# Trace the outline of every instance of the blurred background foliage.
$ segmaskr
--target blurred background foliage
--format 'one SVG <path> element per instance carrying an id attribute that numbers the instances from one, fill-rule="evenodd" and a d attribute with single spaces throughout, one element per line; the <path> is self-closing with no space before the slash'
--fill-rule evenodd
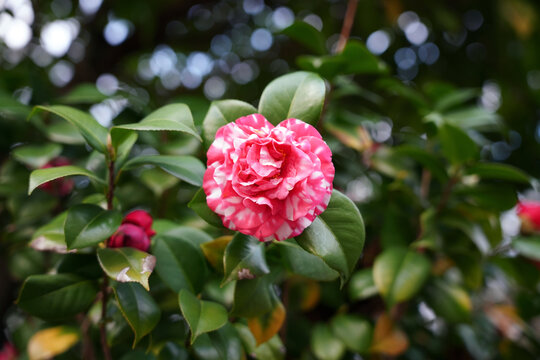
<path id="1" fill-rule="evenodd" d="M 347 1 L 300 0 L 292 1 L 250 0 L 236 1 L 56 0 L 50 1 L 0 0 L 0 134 L 1 160 L 0 185 L 2 238 L 0 260 L 0 314 L 10 329 L 17 328 L 11 305 L 21 281 L 30 274 L 44 273 L 57 259 L 55 254 L 43 254 L 25 246 L 36 228 L 65 205 L 74 204 L 93 194 L 86 179 L 75 179 L 76 194 L 62 200 L 40 191 L 26 197 L 28 169 L 45 165 L 39 156 L 28 157 L 15 150 L 22 145 L 50 140 L 64 144 L 63 148 L 38 148 L 49 159 L 61 153 L 101 175 L 106 171 L 84 146 L 80 136 L 54 118 L 26 121 L 34 105 L 63 103 L 86 109 L 102 126 L 135 122 L 150 111 L 172 102 L 188 103 L 199 130 L 212 100 L 235 98 L 256 105 L 263 89 L 276 77 L 297 70 L 316 71 L 328 80 L 328 102 L 320 128 L 333 151 L 337 174 L 334 185 L 358 203 L 366 222 L 367 241 L 364 256 L 349 285 L 339 292 L 338 283 L 291 282 L 291 299 L 297 291 L 298 304 L 291 300 L 287 332 L 299 336 L 286 344 L 290 355 L 299 358 L 310 341 L 318 345 L 312 350 L 319 359 L 340 358 L 346 346 L 329 334 L 347 326 L 364 326 L 362 322 L 339 317 L 340 311 L 370 315 L 384 311 L 385 303 L 373 296 L 382 290 L 375 288 L 371 267 L 381 251 L 401 246 L 437 251 L 430 271 L 434 278 L 422 291 L 420 298 L 393 308 L 392 318 L 399 318 L 402 331 L 383 315 L 377 321 L 370 352 L 387 356 L 404 354 L 409 359 L 444 358 L 536 358 L 540 347 L 537 335 L 538 326 L 524 325 L 540 313 L 537 268 L 519 258 L 507 257 L 509 235 L 517 235 L 516 218 L 498 216 L 516 204 L 515 190 L 497 183 L 472 190 L 468 186 L 479 180 L 464 176 L 449 199 L 443 186 L 456 175 L 454 164 L 475 158 L 514 165 L 537 179 L 540 175 L 540 31 L 538 24 L 540 5 L 532 0 L 465 1 L 359 0 L 348 48 L 342 53 L 343 63 L 327 54 L 335 54 L 347 6 Z M 196 189 L 157 169 L 146 169 L 125 178 L 116 195 L 126 210 L 143 204 L 157 217 L 201 225 L 186 205 Z M 204 148 L 190 138 L 176 134 L 141 134 L 141 143 L 134 147 L 133 154 L 204 155 Z M 444 157 L 427 157 L 410 147 L 394 148 L 404 144 L 430 148 L 422 142 L 437 132 L 429 124 L 441 125 L 442 117 L 467 131 L 455 153 L 440 134 Z M 413 160 L 429 169 L 434 179 L 430 194 L 422 193 L 420 170 Z M 311 329 L 311 322 L 294 312 L 299 309 L 311 320 L 332 323 Z M 346 356 L 363 351 L 369 346 L 354 342 Z M 42 324 L 31 323 L 19 337 L 26 338 Z M 479 150 L 460 152 L 459 147 L 466 147 L 471 136 Z M 353 47 L 358 40 L 377 58 L 363 54 L 364 47 Z M 26 161 L 26 167 L 16 162 L 18 156 Z M 436 205 L 442 203 L 450 208 L 448 212 Z M 450 143 L 462 135 L 453 133 Z M 221 235 L 214 229 L 209 231 L 212 236 Z M 514 172 L 506 180 L 519 178 Z"/>
<path id="2" fill-rule="evenodd" d="M 1 98 L 4 105 L 52 103 L 75 88 L 89 102 L 95 103 L 90 111 L 103 125 L 128 115 L 132 109 L 151 108 L 176 100 L 189 98 L 202 115 L 208 103 L 205 99 L 236 98 L 255 103 L 265 84 L 277 76 L 299 67 L 298 55 L 331 51 L 336 45 L 346 7 L 345 1 L 166 1 L 122 0 L 110 2 L 95 0 L 60 0 L 32 2 L 28 0 L 5 0 L 0 15 L 0 32 L 2 56 Z M 350 38 L 365 41 L 369 49 L 390 65 L 391 73 L 403 81 L 412 83 L 414 88 L 437 91 L 431 86 L 434 81 L 446 81 L 457 87 L 473 88 L 480 92 L 479 102 L 488 112 L 498 111 L 509 130 L 483 149 L 493 160 L 510 162 L 534 175 L 540 172 L 538 156 L 540 133 L 538 106 L 540 91 L 538 6 L 534 1 L 520 0 L 431 2 L 395 0 L 365 0 L 360 2 Z M 282 32 L 295 21 L 302 21 L 320 30 L 324 36 L 311 47 L 300 46 Z M 419 115 L 389 100 L 385 107 L 391 125 L 401 128 L 415 122 Z M 4 155 L 14 142 L 25 139 L 5 131 L 1 142 Z M 368 77 L 360 83 L 372 91 Z"/>

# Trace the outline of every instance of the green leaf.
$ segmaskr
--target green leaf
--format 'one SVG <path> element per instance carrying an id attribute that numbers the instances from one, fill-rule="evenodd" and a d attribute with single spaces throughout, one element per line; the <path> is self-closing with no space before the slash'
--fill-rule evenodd
<path id="1" fill-rule="evenodd" d="M 311 336 L 311 347 L 317 359 L 322 360 L 339 360 L 345 354 L 345 345 L 338 337 L 333 334 L 328 325 L 320 323 L 315 326 L 315 327 Z"/>
<path id="2" fill-rule="evenodd" d="M 197 359 L 214 360 L 240 360 L 245 359 L 245 355 L 242 349 L 242 345 L 235 329 L 231 324 L 227 324 L 216 331 L 200 335 L 195 342 L 192 347 Z"/>
<path id="3" fill-rule="evenodd" d="M 125 129 L 141 131 L 177 131 L 189 134 L 200 140 L 201 139 L 194 125 L 191 111 L 187 105 L 178 103 L 180 104 L 170 104 L 162 107 L 149 114 L 139 122 L 135 123 L 115 126 L 111 130 L 111 134 L 118 129 Z"/>
<path id="4" fill-rule="evenodd" d="M 375 285 L 373 278 L 373 270 L 370 268 L 366 269 L 363 269 L 355 273 L 351 278 L 349 284 L 349 296 L 351 300 L 356 301 L 365 299 L 370 297 L 378 293 L 377 287 Z"/>
<path id="5" fill-rule="evenodd" d="M 275 305 L 279 300 L 268 275 L 248 280 L 238 280 L 236 283 L 234 297 L 233 309 L 231 311 L 231 315 L 252 318 L 263 315 L 271 311 L 275 308 Z"/>
<path id="6" fill-rule="evenodd" d="M 103 277 L 103 272 L 100 266 L 96 255 L 92 253 L 82 254 L 84 253 L 70 253 L 63 256 L 56 268 L 57 273 L 68 273 L 80 276 L 86 279 L 99 279 Z"/>
<path id="7" fill-rule="evenodd" d="M 67 104 L 95 104 L 107 99 L 107 96 L 99 91 L 94 83 L 81 83 L 75 87 L 67 94 L 58 99 L 59 102 Z"/>
<path id="8" fill-rule="evenodd" d="M 201 250 L 198 244 L 193 243 L 190 238 L 160 234 L 154 238 L 152 246 L 152 251 L 157 260 L 156 271 L 165 284 L 175 292 L 185 289 L 197 293 L 201 290 L 205 282 L 208 272 L 207 266 Z"/>
<path id="9" fill-rule="evenodd" d="M 399 247 L 394 247 L 385 251 L 376 258 L 373 268 L 373 274 L 374 282 L 382 296 L 384 297 L 389 307 L 397 303 L 410 299 L 422 286 L 428 277 L 430 272 L 430 263 L 426 257 L 416 252 Z"/>
<path id="10" fill-rule="evenodd" d="M 179 292 L 178 298 L 181 311 L 191 330 L 191 342 L 192 344 L 199 335 L 219 329 L 227 323 L 228 318 L 226 309 L 220 304 L 209 301 L 200 301 L 197 297 L 187 290 L 184 289 Z"/>
<path id="11" fill-rule="evenodd" d="M 325 98 L 325 94 L 326 90 L 324 81 L 317 74 L 306 72 L 296 72 L 279 77 L 266 86 L 261 96 L 259 106 L 259 112 L 267 118 L 272 124 L 276 125 L 282 121 L 291 118 L 296 118 L 310 124 L 316 124 L 320 117 Z"/>
<path id="12" fill-rule="evenodd" d="M 202 184 L 205 168 L 204 164 L 199 160 L 192 156 L 160 155 L 152 155 L 148 156 L 139 156 L 130 160 L 124 165 L 123 170 L 128 170 L 143 165 L 153 165 L 158 166 L 169 173 L 193 185 L 201 186 Z"/>
<path id="13" fill-rule="evenodd" d="M 67 213 L 67 217 L 65 221 L 64 230 L 66 243 L 69 249 L 81 249 L 87 247 L 96 245 L 101 242 L 107 240 L 118 228 L 122 222 L 122 215 L 117 211 L 107 211 L 96 205 L 88 204 L 79 204 L 70 208 Z"/>
<path id="14" fill-rule="evenodd" d="M 133 349 L 136 343 L 146 335 L 150 333 L 154 327 L 158 324 L 161 316 L 161 310 L 152 297 L 140 284 L 134 283 L 117 283 L 113 288 L 122 314 L 130 326 L 134 333 Z"/>
<path id="15" fill-rule="evenodd" d="M 224 277 L 222 283 L 224 285 L 231 281 L 239 279 L 251 279 L 271 272 L 265 260 L 264 244 L 253 237 L 239 233 L 237 233 L 226 247 L 224 257 Z"/>
<path id="16" fill-rule="evenodd" d="M 139 175 L 140 180 L 159 198 L 162 196 L 165 191 L 171 188 L 179 183 L 180 181 L 178 178 L 164 171 L 160 168 L 150 168 L 142 171 Z"/>
<path id="17" fill-rule="evenodd" d="M 223 227 L 223 223 L 220 217 L 214 212 L 209 208 L 206 199 L 206 195 L 202 187 L 195 194 L 191 201 L 188 203 L 188 207 L 190 208 L 205 221 L 210 224 L 217 227 Z"/>
<path id="18" fill-rule="evenodd" d="M 510 165 L 499 163 L 478 163 L 467 168 L 466 173 L 470 175 L 477 175 L 483 179 L 487 179 L 504 180 L 521 183 L 530 183 L 530 176 L 521 170 L 517 168 Z"/>
<path id="19" fill-rule="evenodd" d="M 450 124 L 465 129 L 488 130 L 500 130 L 501 122 L 500 116 L 497 114 L 487 110 L 482 107 L 474 106 L 472 107 L 458 110 L 444 114 L 444 121 Z"/>
<path id="20" fill-rule="evenodd" d="M 460 164 L 470 160 L 477 159 L 479 155 L 478 148 L 476 144 L 464 131 L 457 127 L 449 124 L 444 124 L 438 129 L 438 134 L 441 144 L 443 154 L 454 164 Z"/>
<path id="21" fill-rule="evenodd" d="M 20 162 L 32 168 L 39 168 L 43 166 L 51 160 L 59 155 L 62 151 L 62 146 L 58 144 L 50 143 L 42 145 L 28 145 L 16 147 L 12 152 L 13 157 Z"/>
<path id="22" fill-rule="evenodd" d="M 362 217 L 355 204 L 347 197 L 338 191 L 334 190 L 327 208 L 296 240 L 300 246 L 309 252 L 319 257 L 331 268 L 337 271 L 340 275 L 342 285 L 352 272 L 361 254 L 364 245 L 365 233 Z"/>
<path id="23" fill-rule="evenodd" d="M 119 282 L 139 282 L 147 291 L 149 288 L 148 279 L 152 272 L 156 263 L 156 258 L 148 253 L 129 247 L 121 248 L 108 248 L 98 249 L 97 253 L 100 266 L 109 277 Z"/>
<path id="24" fill-rule="evenodd" d="M 431 171 L 431 172 L 439 181 L 443 182 L 448 180 L 448 176 L 445 168 L 440 158 L 431 153 L 426 150 L 416 146 L 410 145 L 402 145 L 393 148 L 394 153 L 406 157 L 411 158 L 420 164 L 425 168 Z"/>
<path id="25" fill-rule="evenodd" d="M 438 279 L 428 286 L 426 291 L 427 295 L 426 300 L 430 307 L 432 307 L 436 314 L 442 317 L 449 322 L 454 323 L 466 322 L 470 319 L 472 307 L 472 302 L 467 292 L 460 287 L 456 285 L 448 283 L 442 280 Z"/>
<path id="26" fill-rule="evenodd" d="M 67 253 L 67 246 L 65 241 L 64 228 L 64 224 L 67 216 L 67 212 L 64 212 L 57 216 L 49 223 L 37 229 L 32 236 L 29 246 L 39 251 L 52 251 L 60 253 Z"/>
<path id="27" fill-rule="evenodd" d="M 331 281 L 339 277 L 339 273 L 329 267 L 321 258 L 306 251 L 302 248 L 292 239 L 284 241 L 276 242 L 279 247 L 283 260 L 291 272 L 319 281 Z"/>
<path id="28" fill-rule="evenodd" d="M 507 210 L 515 206 L 518 200 L 516 190 L 511 186 L 503 184 L 484 184 L 480 183 L 472 186 L 456 186 L 453 192 L 456 196 L 465 197 L 467 201 L 481 208 L 489 209 L 493 211 L 502 211 Z"/>
<path id="29" fill-rule="evenodd" d="M 44 125 L 36 122 L 36 126 L 38 126 L 42 132 L 46 135 L 49 140 L 60 143 L 64 144 L 75 145 L 80 145 L 85 144 L 85 140 L 76 127 L 70 123 L 64 121 L 58 120 L 59 121 L 54 121 L 50 124 Z"/>
<path id="30" fill-rule="evenodd" d="M 257 109 L 250 104 L 237 100 L 219 100 L 212 102 L 203 121 L 203 137 L 206 148 L 209 148 L 215 137 L 215 135 L 218 129 L 223 126 L 238 119 L 238 118 L 256 113 Z"/>
<path id="31" fill-rule="evenodd" d="M 21 288 L 19 296 L 16 303 L 24 310 L 32 315 L 47 320 L 57 320 L 71 317 L 78 313 L 86 310 L 92 303 L 98 291 L 96 284 L 92 281 L 70 274 L 58 274 L 54 275 L 33 275 L 27 278 Z"/>
<path id="32" fill-rule="evenodd" d="M 540 236 L 532 236 L 530 237 L 518 237 L 512 240 L 512 244 L 515 249 L 522 255 L 529 258 L 540 261 Z"/>
<path id="33" fill-rule="evenodd" d="M 106 128 L 101 125 L 89 114 L 80 110 L 70 107 L 62 105 L 55 105 L 51 106 L 36 106 L 30 115 L 30 117 L 39 111 L 45 111 L 50 112 L 61 117 L 76 127 L 87 142 L 91 147 L 100 152 L 106 154 L 107 152 L 107 142 L 108 132 Z"/>
<path id="34" fill-rule="evenodd" d="M 64 227 L 65 239 L 68 249 L 79 249 L 96 245 L 101 242 L 107 240 L 118 228 L 121 224 L 122 220 L 122 215 L 117 211 L 107 211 L 96 205 L 88 204 L 78 204 L 68 210 Z"/>
<path id="35" fill-rule="evenodd" d="M 224 271 L 224 265 L 223 261 L 226 247 L 229 244 L 233 237 L 232 235 L 225 235 L 204 243 L 200 245 L 200 246 L 206 258 L 213 268 L 222 274 Z"/>
<path id="36" fill-rule="evenodd" d="M 38 169 L 31 172 L 29 183 L 28 194 L 30 195 L 36 188 L 45 183 L 56 179 L 68 176 L 79 175 L 86 176 L 104 185 L 104 181 L 88 170 L 77 166 L 70 165 L 66 166 L 62 166 L 43 169 Z"/>
<path id="37" fill-rule="evenodd" d="M 268 341 L 258 346 L 254 337 L 249 328 L 244 324 L 237 322 L 234 325 L 243 344 L 245 349 L 248 354 L 254 354 L 255 359 L 266 360 L 284 360 L 284 347 L 279 336 L 275 336 Z"/>
<path id="38" fill-rule="evenodd" d="M 115 164 L 117 169 L 119 170 L 128 157 L 131 149 L 137 140 L 138 136 L 137 132 L 132 130 L 121 129 L 117 129 L 110 132 L 111 138 L 111 142 L 114 153 L 113 160 L 115 160 Z"/>
<path id="39" fill-rule="evenodd" d="M 435 110 L 441 112 L 447 111 L 449 109 L 465 103 L 469 101 L 474 99 L 480 95 L 479 91 L 476 89 L 460 89 L 452 91 L 445 95 L 441 97 L 435 102 L 434 107 Z"/>
<path id="40" fill-rule="evenodd" d="M 311 25 L 303 21 L 296 21 L 291 25 L 283 30 L 282 29 L 282 33 L 286 35 L 300 43 L 318 55 L 322 55 L 326 53 L 325 40 L 321 32 Z"/>
<path id="41" fill-rule="evenodd" d="M 370 347 L 373 334 L 373 330 L 371 324 L 366 320 L 358 316 L 341 314 L 333 318 L 331 322 L 331 328 L 333 332 L 345 345 L 349 350 L 360 353 L 366 353 Z"/>
<path id="42" fill-rule="evenodd" d="M 307 71 L 315 72 L 328 79 L 332 79 L 338 75 L 355 74 L 384 74 L 388 72 L 388 68 L 384 62 L 370 52 L 361 42 L 352 40 L 348 42 L 342 53 L 337 55 L 319 56 L 300 56 L 297 60 L 299 67 Z"/>

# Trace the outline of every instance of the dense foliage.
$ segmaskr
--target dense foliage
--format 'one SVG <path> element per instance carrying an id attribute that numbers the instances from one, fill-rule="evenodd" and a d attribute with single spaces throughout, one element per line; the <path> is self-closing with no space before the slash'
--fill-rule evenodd
<path id="1" fill-rule="evenodd" d="M 244 0 L 189 3 L 133 1 L 104 2 L 57 0 L 37 4 L 7 1 L 0 10 L 0 26 L 32 26 L 40 41 L 1 34 L 3 55 L 0 82 L 1 165 L 0 314 L 4 330 L 0 358 L 118 359 L 343 359 L 391 357 L 408 358 L 535 359 L 539 355 L 540 206 L 520 200 L 537 197 L 538 137 L 535 110 L 540 84 L 540 73 L 529 65 L 539 58 L 535 34 L 536 5 L 525 0 L 499 1 L 497 5 L 476 2 L 477 8 L 407 1 L 292 2 Z M 207 154 L 219 128 L 254 112 L 262 114 L 274 127 L 287 118 L 297 118 L 317 129 L 331 151 L 335 175 L 328 207 L 299 235 L 283 241 L 263 241 L 224 227 L 223 217 L 210 210 L 204 188 Z M 46 30 L 63 28 L 72 34 L 64 49 L 58 31 L 49 43 Z"/>

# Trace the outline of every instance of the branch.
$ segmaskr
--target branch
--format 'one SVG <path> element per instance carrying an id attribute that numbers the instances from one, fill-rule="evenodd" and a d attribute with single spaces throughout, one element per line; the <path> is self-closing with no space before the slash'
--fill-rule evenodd
<path id="1" fill-rule="evenodd" d="M 354 21 L 355 16 L 358 2 L 358 0 L 349 0 L 348 3 L 346 12 L 339 40 L 336 49 L 335 53 L 337 54 L 341 53 L 344 49 L 347 42 L 349 38 Z"/>

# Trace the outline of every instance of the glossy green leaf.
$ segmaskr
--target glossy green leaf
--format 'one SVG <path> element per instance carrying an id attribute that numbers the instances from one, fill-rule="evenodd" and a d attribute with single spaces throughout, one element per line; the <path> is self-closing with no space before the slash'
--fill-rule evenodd
<path id="1" fill-rule="evenodd" d="M 39 251 L 52 251 L 60 253 L 67 253 L 67 246 L 65 241 L 64 228 L 64 224 L 67 216 L 67 212 L 63 212 L 47 224 L 37 229 L 32 236 L 31 241 L 29 245 L 33 248 Z"/>
<path id="2" fill-rule="evenodd" d="M 107 153 L 107 142 L 108 132 L 106 128 L 101 125 L 89 114 L 80 110 L 70 107 L 62 105 L 54 105 L 52 106 L 36 106 L 32 112 L 30 117 L 38 111 L 45 111 L 50 112 L 61 117 L 76 127 L 81 134 L 90 146 L 101 153 Z"/>
<path id="3" fill-rule="evenodd" d="M 482 107 L 474 106 L 469 108 L 461 109 L 450 112 L 444 114 L 444 120 L 449 124 L 465 129 L 488 130 L 499 130 L 501 123 L 501 119 L 499 115 Z"/>
<path id="4" fill-rule="evenodd" d="M 57 273 L 65 273 L 77 275 L 87 279 L 99 279 L 103 277 L 103 272 L 100 266 L 96 255 L 92 253 L 70 253 L 64 255 L 56 266 Z"/>
<path id="5" fill-rule="evenodd" d="M 370 268 L 366 269 L 363 269 L 355 273 L 351 278 L 349 282 L 349 296 L 351 300 L 356 301 L 365 299 L 370 297 L 378 293 L 378 289 L 375 285 L 373 278 L 373 270 Z"/>
<path id="6" fill-rule="evenodd" d="M 164 236 L 183 239 L 199 248 L 201 244 L 212 241 L 213 237 L 209 235 L 205 232 L 199 229 L 189 226 L 182 226 L 177 223 L 173 221 L 167 220 L 159 219 L 154 221 L 153 228 L 160 236 L 162 235 Z"/>
<path id="7" fill-rule="evenodd" d="M 295 274 L 301 275 L 318 281 L 331 281 L 339 277 L 339 273 L 329 267 L 321 258 L 306 251 L 302 248 L 292 239 L 275 243 L 279 246 L 279 248 L 283 259 L 288 268 Z"/>
<path id="8" fill-rule="evenodd" d="M 333 318 L 331 322 L 331 327 L 332 331 L 345 345 L 349 350 L 360 353 L 366 353 L 370 347 L 373 334 L 373 330 L 371 325 L 367 320 L 355 315 L 350 315 L 342 314 Z"/>
<path id="9" fill-rule="evenodd" d="M 73 145 L 80 145 L 85 144 L 85 140 L 76 127 L 70 123 L 65 121 L 59 120 L 46 125 L 37 125 L 40 129 L 47 137 L 50 140 L 59 143 Z"/>
<path id="10" fill-rule="evenodd" d="M 16 147 L 12 152 L 13 157 L 20 162 L 32 168 L 40 168 L 48 162 L 59 155 L 62 151 L 62 146 L 58 144 L 49 143 L 42 145 L 28 145 Z"/>
<path id="11" fill-rule="evenodd" d="M 122 129 L 118 129 L 110 132 L 112 149 L 114 150 L 113 159 L 115 163 L 118 170 L 124 163 L 128 157 L 133 146 L 137 140 L 138 136 L 137 132 L 132 130 Z"/>
<path id="12" fill-rule="evenodd" d="M 114 129 L 125 129 L 141 131 L 177 131 L 189 134 L 200 140 L 201 139 L 194 125 L 191 111 L 187 105 L 178 103 L 180 104 L 170 104 L 162 107 L 149 114 L 139 122 L 135 123 L 116 126 L 110 130 L 112 132 L 117 131 Z"/>
<path id="13" fill-rule="evenodd" d="M 261 96 L 259 106 L 259 112 L 267 118 L 272 124 L 276 125 L 282 121 L 291 118 L 296 118 L 310 124 L 316 124 L 320 117 L 325 98 L 325 94 L 326 90 L 324 81 L 317 74 L 306 72 L 295 72 L 280 77 L 274 80 L 266 86 Z"/>
<path id="14" fill-rule="evenodd" d="M 483 179 L 487 179 L 504 180 L 521 183 L 530 183 L 530 176 L 521 170 L 517 168 L 510 165 L 499 163 L 478 163 L 471 166 L 466 169 L 466 173 L 472 175 L 476 175 Z"/>
<path id="15" fill-rule="evenodd" d="M 236 120 L 241 117 L 256 113 L 257 109 L 250 104 L 237 100 L 218 100 L 212 102 L 203 121 L 203 136 L 206 148 L 208 148 L 214 140 L 217 130 L 221 127 Z"/>
<path id="16" fill-rule="evenodd" d="M 234 304 L 230 315 L 252 318 L 266 314 L 274 309 L 275 305 L 279 300 L 268 275 L 248 280 L 238 280 L 236 283 L 234 297 Z"/>
<path id="17" fill-rule="evenodd" d="M 355 204 L 347 197 L 338 191 L 334 190 L 327 208 L 322 214 L 318 216 L 312 224 L 299 236 L 296 239 L 299 245 L 309 252 L 319 257 L 331 268 L 339 273 L 342 285 L 347 280 L 355 266 L 362 252 L 364 243 L 365 235 L 364 225 L 362 217 Z"/>
<path id="18" fill-rule="evenodd" d="M 529 237 L 518 237 L 512 240 L 512 244 L 515 249 L 521 254 L 526 257 L 529 258 L 540 261 L 540 236 L 533 236 Z"/>
<path id="19" fill-rule="evenodd" d="M 206 195 L 202 187 L 196 193 L 192 199 L 187 205 L 204 220 L 210 224 L 219 227 L 223 227 L 223 223 L 220 217 L 214 212 L 209 208 L 206 199 Z"/>
<path id="20" fill-rule="evenodd" d="M 148 291 L 149 289 L 148 279 L 152 272 L 156 263 L 156 257 L 142 251 L 129 247 L 121 248 L 106 248 L 98 249 L 97 253 L 100 266 L 109 277 L 119 282 L 138 282 Z"/>
<path id="21" fill-rule="evenodd" d="M 414 251 L 399 247 L 394 247 L 385 251 L 376 258 L 373 268 L 373 274 L 374 282 L 379 291 L 386 301 L 389 307 L 397 303 L 410 299 L 422 286 L 429 276 L 430 270 L 430 262 L 426 257 Z"/>
<path id="22" fill-rule="evenodd" d="M 508 184 L 485 184 L 481 183 L 473 186 L 456 186 L 452 193 L 465 199 L 470 203 L 481 208 L 490 209 L 494 211 L 502 211 L 507 210 L 515 206 L 518 200 L 516 191 L 513 186 L 508 186 Z"/>
<path id="23" fill-rule="evenodd" d="M 122 215 L 116 210 L 107 211 L 96 205 L 88 204 L 78 204 L 68 210 L 64 227 L 65 239 L 68 249 L 79 249 L 96 245 L 101 242 L 107 240 L 118 228 L 121 224 L 122 220 Z"/>
<path id="24" fill-rule="evenodd" d="M 438 134 L 441 144 L 443 154 L 454 164 L 460 164 L 477 158 L 479 154 L 478 147 L 474 141 L 468 136 L 466 132 L 455 126 L 448 124 L 444 124 L 438 129 Z"/>
<path id="25" fill-rule="evenodd" d="M 441 97 L 435 102 L 434 107 L 435 111 L 444 112 L 452 108 L 457 106 L 462 105 L 467 102 L 474 99 L 480 95 L 480 92 L 476 89 L 461 89 L 452 91 Z"/>
<path id="26" fill-rule="evenodd" d="M 113 288 L 122 314 L 130 326 L 134 333 L 133 348 L 136 344 L 143 337 L 151 332 L 153 328 L 157 325 L 161 316 L 161 310 L 150 294 L 138 283 L 117 283 Z"/>
<path id="27" fill-rule="evenodd" d="M 130 160 L 124 165 L 123 170 L 129 170 L 144 165 L 153 165 L 158 166 L 169 173 L 193 185 L 200 186 L 202 185 L 203 176 L 205 171 L 205 165 L 199 160 L 192 156 L 159 155 L 151 155 L 149 156 L 139 156 Z"/>
<path id="28" fill-rule="evenodd" d="M 17 303 L 22 309 L 35 316 L 48 320 L 57 320 L 71 317 L 78 313 L 86 310 L 93 302 L 98 290 L 96 284 L 92 281 L 70 274 L 57 274 L 55 275 L 33 275 L 27 278 L 20 291 Z"/>
<path id="29" fill-rule="evenodd" d="M 436 314 L 442 317 L 446 320 L 453 323 L 467 322 L 470 318 L 472 307 L 472 303 L 470 298 L 466 291 L 460 287 L 456 285 L 448 283 L 442 280 L 435 280 L 427 289 L 427 295 L 426 299 L 428 304 L 432 307 Z"/>
<path id="30" fill-rule="evenodd" d="M 271 272 L 265 260 L 264 244 L 253 237 L 239 233 L 237 233 L 226 247 L 224 257 L 224 276 L 222 285 L 234 280 L 241 279 L 251 279 Z"/>
<path id="31" fill-rule="evenodd" d="M 28 194 L 30 195 L 36 188 L 45 183 L 56 179 L 68 176 L 79 175 L 86 176 L 98 182 L 99 183 L 104 184 L 104 181 L 88 170 L 77 166 L 70 165 L 66 166 L 62 166 L 43 169 L 38 169 L 31 172 L 29 183 Z"/>
<path id="32" fill-rule="evenodd" d="M 199 335 L 219 329 L 227 323 L 228 318 L 226 309 L 220 304 L 209 301 L 201 301 L 189 291 L 184 289 L 179 292 L 179 303 L 181 311 L 191 330 L 191 342 L 192 344 Z"/>
<path id="33" fill-rule="evenodd" d="M 200 245 L 203 252 L 207 260 L 212 266 L 215 269 L 220 273 L 224 273 L 224 258 L 225 250 L 228 244 L 229 244 L 233 237 L 232 235 L 227 235 L 216 238 L 209 242 L 206 242 Z"/>
<path id="34" fill-rule="evenodd" d="M 146 169 L 142 171 L 139 175 L 140 180 L 159 198 L 162 196 L 165 191 L 171 188 L 179 183 L 180 181 L 176 176 L 171 175 L 160 168 L 154 167 L 155 168 Z"/>
<path id="35" fill-rule="evenodd" d="M 199 336 L 192 346 L 193 351 L 198 359 L 213 360 L 241 360 L 247 358 L 243 351 L 241 343 L 235 328 L 231 324 L 227 324 L 216 331 L 205 334 Z"/>
<path id="36" fill-rule="evenodd" d="M 337 336 L 333 334 L 328 325 L 327 325 L 321 323 L 316 325 L 311 336 L 311 348 L 316 358 L 320 360 L 340 360 L 346 351 L 345 345 Z"/>
<path id="37" fill-rule="evenodd" d="M 172 236 L 170 233 L 166 235 L 160 234 L 153 239 L 152 250 L 157 259 L 156 270 L 158 274 L 165 284 L 175 292 L 185 289 L 197 293 L 201 290 L 203 286 L 208 273 L 207 265 L 199 245 L 184 237 Z"/>
<path id="38" fill-rule="evenodd" d="M 324 55 L 326 52 L 325 40 L 321 32 L 311 25 L 303 21 L 297 21 L 288 27 L 282 30 L 282 33 L 295 40 L 314 52 L 319 55 Z"/>

